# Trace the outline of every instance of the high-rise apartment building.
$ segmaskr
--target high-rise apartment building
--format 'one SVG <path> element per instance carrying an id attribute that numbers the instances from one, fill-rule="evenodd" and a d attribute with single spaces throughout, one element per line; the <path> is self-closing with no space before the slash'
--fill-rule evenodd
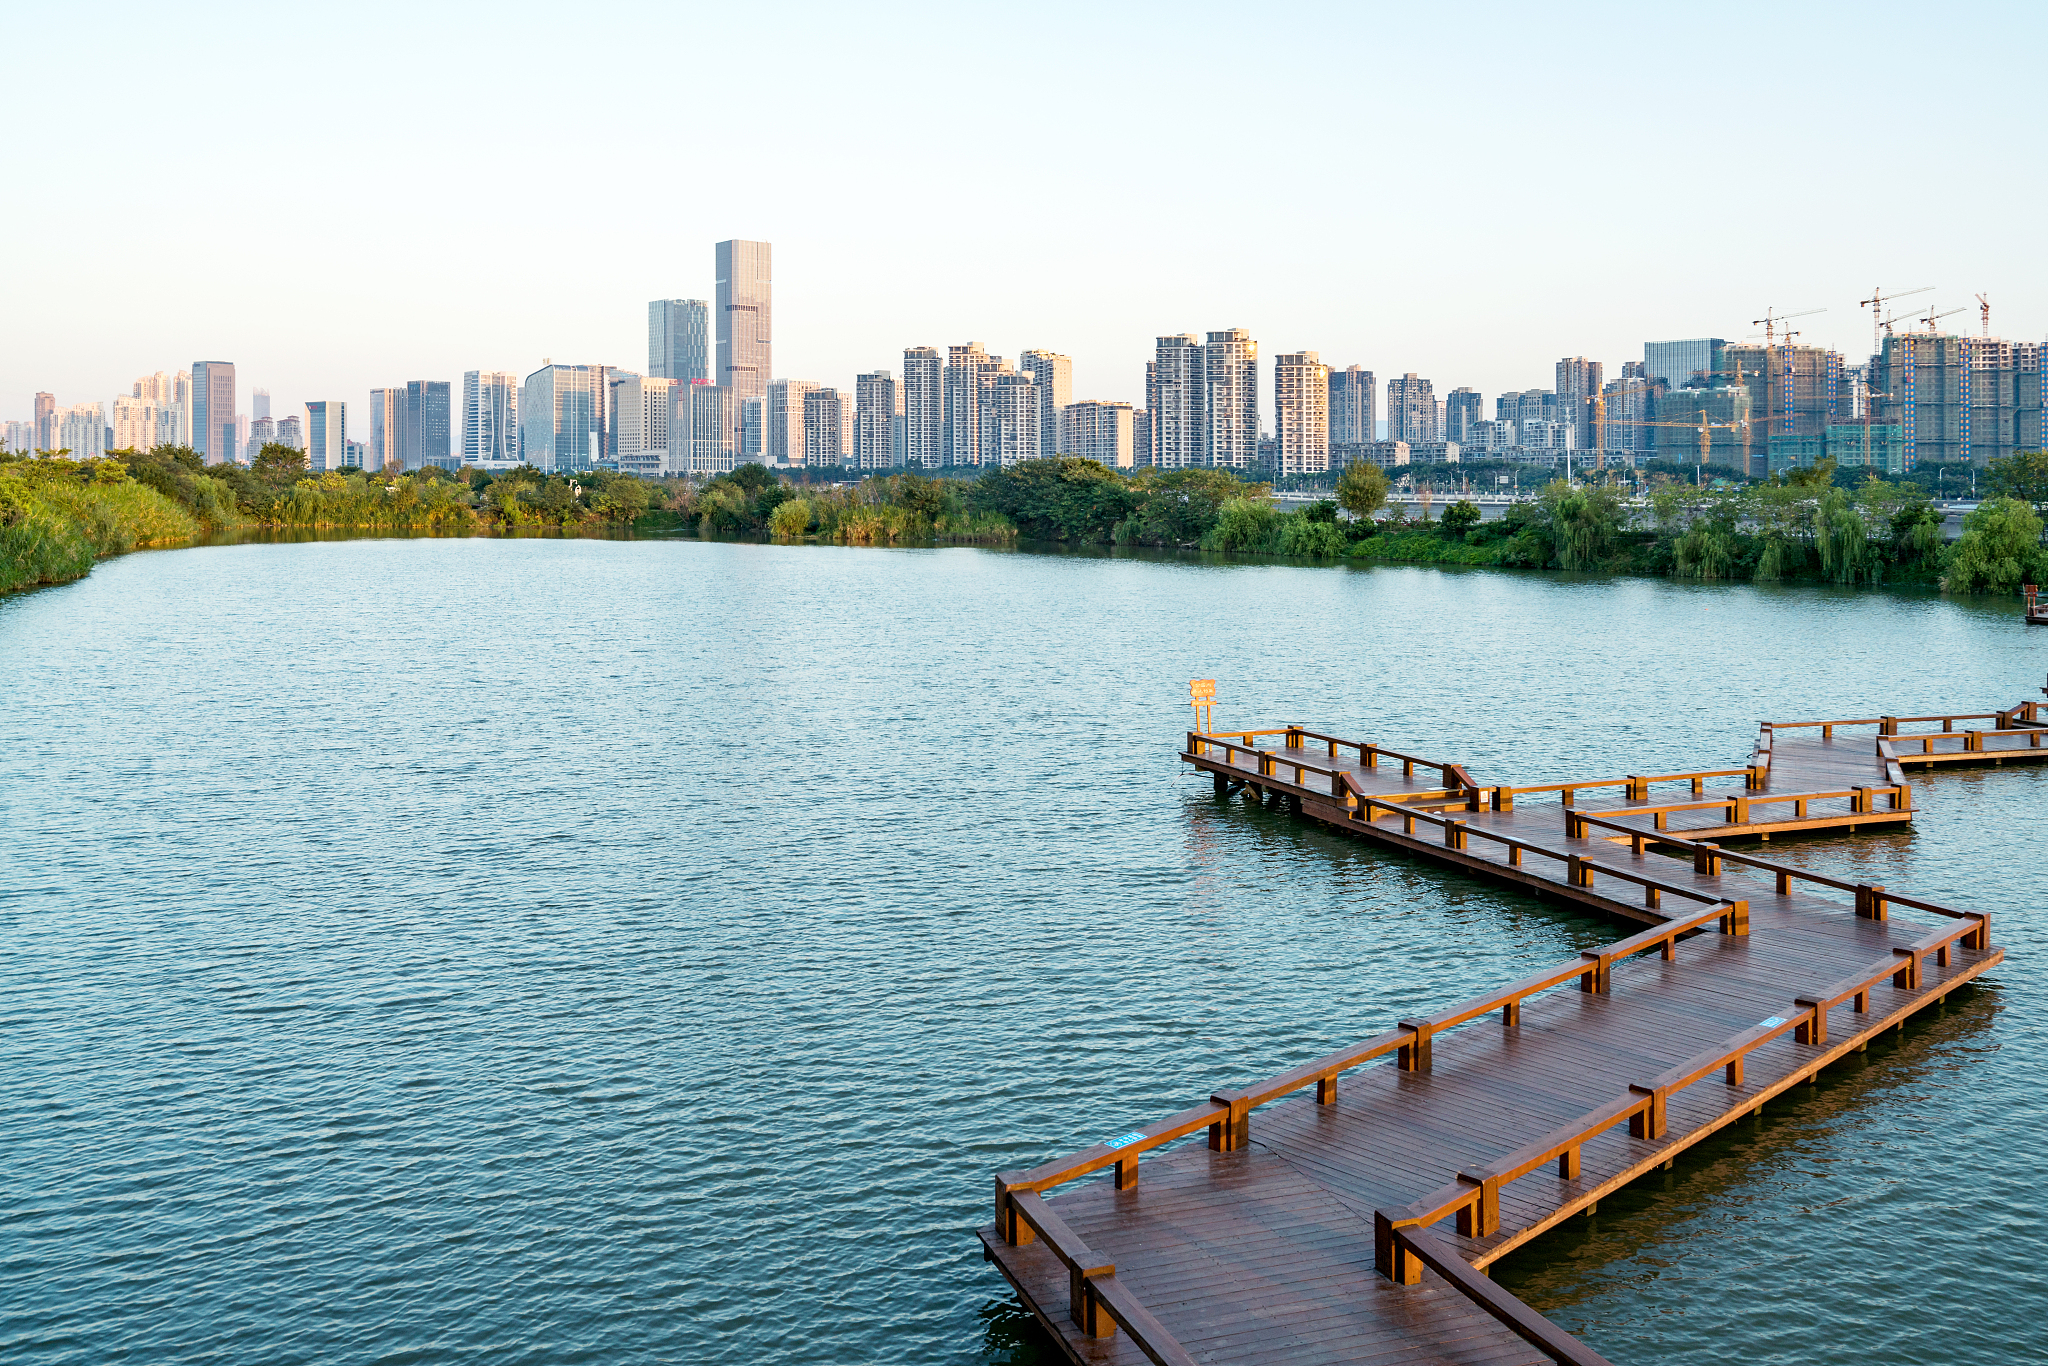
<path id="1" fill-rule="evenodd" d="M 673 389 L 683 381 L 611 371 L 607 381 L 609 400 L 608 427 L 609 454 L 619 471 L 653 478 L 667 472 L 671 448 L 670 423 L 674 405 Z"/>
<path id="2" fill-rule="evenodd" d="M 1205 352 L 1193 333 L 1157 337 L 1154 361 L 1148 365 L 1146 404 L 1150 425 L 1149 444 L 1152 465 L 1165 469 L 1192 468 L 1203 464 L 1204 436 Z"/>
<path id="3" fill-rule="evenodd" d="M 36 449 L 36 423 L 32 421 L 7 420 L 0 428 L 0 448 L 14 454 L 23 455 L 32 454 Z"/>
<path id="4" fill-rule="evenodd" d="M 1274 437 L 1276 444 L 1275 469 L 1281 476 L 1324 473 L 1330 469 L 1329 415 L 1330 367 L 1320 362 L 1317 352 L 1307 351 L 1276 356 L 1274 375 Z"/>
<path id="5" fill-rule="evenodd" d="M 1020 372 L 1031 376 L 1036 387 L 1041 407 L 1038 419 L 1042 455 L 1049 457 L 1062 453 L 1060 415 L 1072 401 L 1072 363 L 1069 357 L 1048 351 L 1034 349 L 1021 352 L 1018 364 Z"/>
<path id="6" fill-rule="evenodd" d="M 716 293 L 716 381 L 742 398 L 763 397 L 772 374 L 772 268 L 770 243 L 733 239 L 715 244 Z"/>
<path id="7" fill-rule="evenodd" d="M 251 415 L 252 419 L 269 419 L 273 417 L 271 406 L 271 396 L 268 390 L 262 389 L 257 389 L 252 392 L 252 402 Z"/>
<path id="8" fill-rule="evenodd" d="M 51 444 L 41 449 L 67 451 L 71 459 L 79 460 L 103 457 L 105 453 L 106 426 L 103 405 L 96 403 L 73 405 L 53 405 L 49 415 Z"/>
<path id="9" fill-rule="evenodd" d="M 237 458 L 236 381 L 234 363 L 215 361 L 195 361 L 191 367 L 192 447 L 210 466 L 231 462 Z"/>
<path id="10" fill-rule="evenodd" d="M 904 429 L 905 405 L 903 389 L 888 370 L 880 370 L 856 376 L 853 457 L 851 463 L 863 471 L 886 470 L 900 464 L 900 435 Z"/>
<path id="11" fill-rule="evenodd" d="M 811 384 L 801 392 L 802 417 L 801 426 L 802 447 L 793 453 L 804 466 L 811 469 L 836 469 L 842 464 L 842 407 L 838 390 Z"/>
<path id="12" fill-rule="evenodd" d="M 1257 375 L 1258 345 L 1243 328 L 1209 332 L 1203 349 L 1206 380 L 1204 403 L 1205 446 L 1202 463 L 1213 467 L 1250 468 L 1258 463 L 1259 419 Z"/>
<path id="13" fill-rule="evenodd" d="M 911 347 L 904 351 L 902 393 L 904 420 L 904 441 L 901 462 L 911 468 L 936 468 L 944 463 L 945 447 L 943 359 L 934 347 Z"/>
<path id="14" fill-rule="evenodd" d="M 113 439 L 111 449 L 122 450 L 148 451 L 154 448 L 159 424 L 157 407 L 146 399 L 130 395 L 115 396 L 112 405 Z"/>
<path id="15" fill-rule="evenodd" d="M 815 382 L 785 379 L 768 382 L 765 398 L 766 429 L 764 450 L 765 462 L 772 467 L 786 467 L 804 464 L 808 445 L 805 432 L 807 408 L 804 396 L 822 387 Z"/>
<path id="16" fill-rule="evenodd" d="M 1009 369 L 1003 358 L 988 355 L 979 342 L 947 347 L 947 362 L 943 372 L 942 463 L 953 466 L 977 466 L 984 463 L 981 447 L 984 430 L 982 406 L 986 377 Z"/>
<path id="17" fill-rule="evenodd" d="M 465 463 L 518 461 L 519 457 L 518 410 L 519 378 L 512 372 L 469 371 L 463 375 L 461 454 Z"/>
<path id="18" fill-rule="evenodd" d="M 1602 363 L 1581 357 L 1565 357 L 1556 363 L 1556 391 L 1562 419 L 1576 425 L 1578 437 L 1574 445 L 1583 450 L 1590 445 L 1589 436 L 1594 416 L 1593 401 L 1602 391 L 1604 383 Z"/>
<path id="19" fill-rule="evenodd" d="M 276 432 L 275 439 L 277 443 L 294 450 L 304 451 L 306 446 L 304 429 L 300 417 L 295 414 L 288 414 L 276 420 Z"/>
<path id="20" fill-rule="evenodd" d="M 1067 405 L 1062 411 L 1059 449 L 1062 454 L 1095 461 L 1113 469 L 1133 469 L 1137 464 L 1137 416 L 1130 404 L 1118 402 L 1083 401 Z"/>
<path id="21" fill-rule="evenodd" d="M 665 299 L 649 301 L 648 376 L 688 382 L 710 378 L 712 358 L 709 302 L 701 299 Z"/>
<path id="22" fill-rule="evenodd" d="M 1444 439 L 1462 444 L 1471 442 L 1473 426 L 1485 419 L 1483 395 L 1466 385 L 1454 390 L 1444 399 Z"/>
<path id="23" fill-rule="evenodd" d="M 1374 373 L 1352 364 L 1341 371 L 1332 369 L 1330 376 L 1329 413 L 1331 443 L 1348 445 L 1375 441 L 1377 437 L 1377 409 Z"/>
<path id="24" fill-rule="evenodd" d="M 981 399 L 983 431 L 979 460 L 986 465 L 1006 467 L 1042 457 L 1042 445 L 1038 425 L 1042 406 L 1031 374 L 1003 370 L 985 373 Z"/>
<path id="25" fill-rule="evenodd" d="M 1723 347 L 1724 382 L 1749 391 L 1751 420 L 1757 424 L 1739 467 L 1758 477 L 1797 465 L 1811 465 L 1821 458 L 1828 426 L 1843 416 L 1842 354 L 1822 347 L 1741 343 Z"/>
<path id="26" fill-rule="evenodd" d="M 1421 378 L 1413 371 L 1390 380 L 1387 386 L 1387 412 L 1388 438 L 1411 445 L 1433 443 L 1442 439 L 1438 429 L 1438 411 L 1431 381 Z"/>
<path id="27" fill-rule="evenodd" d="M 351 443 L 347 437 L 345 401 L 315 401 L 306 403 L 306 421 L 308 468 L 313 473 L 337 472 L 352 463 L 349 458 Z"/>
<path id="28" fill-rule="evenodd" d="M 251 463 L 260 454 L 265 446 L 276 443 L 276 421 L 266 414 L 247 419 L 242 438 L 243 449 Z"/>
<path id="29" fill-rule="evenodd" d="M 569 365 L 548 363 L 525 379 L 518 402 L 523 459 L 545 473 L 564 473 L 590 470 L 607 450 L 608 391 L 605 365 Z"/>
<path id="30" fill-rule="evenodd" d="M 34 397 L 33 416 L 35 449 L 39 451 L 56 449 L 55 404 L 54 394 L 47 392 L 37 392 Z"/>

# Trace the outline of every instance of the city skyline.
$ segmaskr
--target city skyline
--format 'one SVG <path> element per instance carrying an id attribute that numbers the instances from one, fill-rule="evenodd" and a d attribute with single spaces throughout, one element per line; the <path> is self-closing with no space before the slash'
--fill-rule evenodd
<path id="1" fill-rule="evenodd" d="M 524 126 L 510 73 L 547 67 L 569 79 L 558 91 L 598 125 L 648 126 L 655 88 L 607 78 L 600 35 L 508 27 L 473 74 L 445 60 L 476 42 L 459 13 L 416 16 L 403 52 L 372 42 L 373 25 L 313 39 L 294 15 L 261 28 L 223 10 L 186 23 L 136 8 L 96 51 L 97 99 L 10 150 L 21 181 L 59 186 L 129 150 L 146 101 L 177 89 L 191 119 L 228 129 L 225 164 L 264 183 L 286 166 L 341 167 L 345 213 L 252 215 L 167 158 L 124 159 L 124 201 L 151 203 L 150 214 L 12 215 L 0 230 L 12 258 L 36 263 L 0 283 L 15 329 L 0 341 L 0 416 L 25 419 L 32 392 L 105 402 L 131 377 L 222 355 L 294 413 L 309 401 L 357 401 L 392 376 L 534 371 L 545 356 L 637 368 L 648 300 L 716 297 L 703 242 L 769 240 L 779 248 L 775 374 L 834 382 L 898 365 L 903 346 L 975 339 L 1006 357 L 1039 346 L 1072 357 L 1075 395 L 1137 402 L 1155 337 L 1193 328 L 1244 327 L 1270 356 L 1301 353 L 1489 394 L 1547 384 L 1555 356 L 1632 357 L 1644 337 L 1745 337 L 1766 307 L 1829 309 L 1801 321 L 1808 341 L 1865 355 L 1870 287 L 1938 285 L 1943 308 L 1991 294 L 1994 332 L 2023 339 L 2048 333 L 2048 275 L 2003 232 L 1970 232 L 1969 183 L 2001 185 L 1998 222 L 2030 222 L 2041 195 L 2005 140 L 1956 141 L 1925 120 L 1902 120 L 1872 152 L 1888 209 L 1849 219 L 1836 189 L 1770 157 L 1742 178 L 1751 208 L 1700 208 L 1703 184 L 1673 161 L 1684 144 L 1638 145 L 1631 119 L 1707 128 L 1717 107 L 1768 107 L 1774 119 L 1838 130 L 1850 166 L 1874 104 L 1918 99 L 1868 76 L 1900 57 L 1907 10 L 1772 12 L 1772 41 L 1802 60 L 1771 73 L 1735 23 L 1703 26 L 1657 13 L 1574 27 L 1514 12 L 1331 11 L 1313 48 L 1242 42 L 1264 32 L 1146 7 L 1103 16 L 1054 6 L 1021 33 L 992 15 L 872 33 L 855 16 L 792 6 L 766 20 L 695 7 L 622 14 L 647 45 L 729 51 L 760 21 L 788 29 L 778 61 L 757 70 L 694 69 L 690 174 L 648 182 L 641 143 L 541 130 L 532 156 L 556 153 L 595 186 L 634 185 L 630 213 L 605 188 L 572 215 L 480 215 L 455 188 L 462 138 L 491 125 Z M 941 117 L 951 104 L 994 112 L 1027 109 L 1046 160 L 1114 170 L 1122 192 L 1088 213 L 996 214 L 1009 175 L 984 157 L 985 120 Z M 1983 51 L 1919 24 L 1911 54 L 1940 80 L 1969 71 L 1975 119 L 2024 121 L 2024 53 L 2043 20 L 2017 7 L 2003 21 L 2011 41 Z M 391 95 L 254 112 L 232 82 L 193 88 L 174 74 L 199 58 L 203 32 L 208 60 L 260 70 L 262 54 L 301 37 L 307 80 Z M 1422 147 L 1431 170 L 1414 186 L 1377 174 L 1335 179 L 1330 148 L 1356 127 L 1357 53 L 1372 51 L 1374 148 Z M 1185 144 L 1145 141 L 1156 88 L 1194 89 L 1224 83 L 1256 111 Z M 1530 157 L 1561 174 L 1472 179 L 1456 168 L 1496 165 L 1534 127 L 1569 128 L 1585 152 Z M 87 17 L 47 8 L 20 21 L 24 49 L 66 50 L 92 40 Z M 1256 163 L 1287 195 L 1255 190 L 1217 211 L 1212 176 L 1223 165 Z M 845 168 L 825 179 L 763 175 L 757 148 L 801 145 L 808 165 Z M 1488 34 L 1453 74 L 1442 67 L 1442 32 L 1464 19 Z M 877 154 L 870 129 L 902 118 L 919 156 Z M 24 97 L 65 108 L 56 69 L 30 63 Z M 414 207 L 401 218 L 368 213 L 367 178 Z M 1276 141 L 1270 125 L 1281 117 L 1330 136 Z M 746 138 L 715 135 L 744 106 Z M 1064 41 L 1086 16 L 1090 44 Z M 866 79 L 873 60 L 899 79 Z"/>

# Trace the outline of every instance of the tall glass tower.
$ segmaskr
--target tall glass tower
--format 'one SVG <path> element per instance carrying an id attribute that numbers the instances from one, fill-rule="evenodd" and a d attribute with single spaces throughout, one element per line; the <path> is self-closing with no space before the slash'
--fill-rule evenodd
<path id="1" fill-rule="evenodd" d="M 716 383 L 743 399 L 765 397 L 767 382 L 772 378 L 771 244 L 764 242 L 730 240 L 716 243 Z"/>
<path id="2" fill-rule="evenodd" d="M 665 299 L 650 301 L 648 305 L 648 377 L 674 379 L 685 383 L 711 379 L 711 341 L 709 333 L 710 302 L 699 299 Z"/>

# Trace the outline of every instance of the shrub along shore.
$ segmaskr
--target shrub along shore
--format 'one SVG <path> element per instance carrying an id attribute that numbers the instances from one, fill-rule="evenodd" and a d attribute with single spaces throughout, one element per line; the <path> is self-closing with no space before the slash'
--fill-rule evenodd
<path id="1" fill-rule="evenodd" d="M 1939 514 L 1919 488 L 1874 478 L 1844 489 L 1828 465 L 1745 486 L 1703 490 L 1670 482 L 1652 489 L 1646 507 L 1627 503 L 1617 485 L 1555 483 L 1490 523 L 1469 500 L 1450 503 L 1436 519 L 1381 518 L 1389 485 L 1375 466 L 1347 467 L 1332 497 L 1286 513 L 1272 505 L 1268 485 L 1248 483 L 1229 470 L 1115 471 L 1074 457 L 1031 461 L 964 480 L 891 473 L 848 484 L 796 483 L 755 464 L 709 479 L 648 480 L 601 471 L 554 476 L 530 469 L 308 474 L 301 452 L 268 445 L 251 465 L 206 465 L 194 451 L 174 447 L 91 460 L 0 456 L 0 592 L 76 579 L 99 557 L 250 532 L 299 530 L 365 534 L 659 533 L 865 545 L 1057 543 L 1186 549 L 1307 561 L 1442 563 L 1656 575 L 1700 580 L 1939 585 L 1960 592 L 2009 591 L 2048 574 L 2041 513 L 2048 500 L 2048 458 L 2036 451 L 1993 462 L 1986 475 L 1998 495 L 1968 515 L 1960 542 L 1943 545 Z"/>

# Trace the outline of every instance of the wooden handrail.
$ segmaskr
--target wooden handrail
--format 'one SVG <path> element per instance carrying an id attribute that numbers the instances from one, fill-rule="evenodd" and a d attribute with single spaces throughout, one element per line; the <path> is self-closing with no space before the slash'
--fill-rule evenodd
<path id="1" fill-rule="evenodd" d="M 1412 1227 L 1395 1230 L 1391 1236 L 1403 1250 L 1433 1270 L 1490 1315 L 1562 1366 L 1611 1366 L 1607 1359 L 1584 1345 L 1471 1266 L 1435 1237 Z"/>
<path id="2" fill-rule="evenodd" d="M 1083 1333 L 1096 1338 L 1110 1337 L 1120 1324 L 1148 1359 L 1162 1366 L 1194 1366 L 1194 1360 L 1141 1303 L 1116 1281 L 1115 1266 L 1094 1253 L 1036 1192 L 1024 1191 L 1010 1193 L 997 1221 L 1007 1241 L 1014 1245 L 1032 1240 L 1021 1235 L 1020 1224 L 1029 1228 L 1068 1270 L 1070 1283 L 1070 1316 Z"/>
<path id="3" fill-rule="evenodd" d="M 1789 793 L 1743 794 L 1694 801 L 1607 808 L 1598 810 L 1598 816 L 1607 818 L 1652 816 L 1657 831 L 1667 828 L 1662 817 L 1671 813 L 1698 810 L 1726 809 L 1731 823 L 1746 824 L 1747 807 L 1848 798 L 1861 802 L 1880 796 L 1892 796 L 1895 800 L 1902 795 L 1900 786 L 1869 785 L 1865 787 L 1837 790 L 1821 790 Z M 1592 813 L 1569 807 L 1566 812 L 1567 835 L 1579 837 L 1571 831 L 1575 822 L 1590 819 Z"/>

